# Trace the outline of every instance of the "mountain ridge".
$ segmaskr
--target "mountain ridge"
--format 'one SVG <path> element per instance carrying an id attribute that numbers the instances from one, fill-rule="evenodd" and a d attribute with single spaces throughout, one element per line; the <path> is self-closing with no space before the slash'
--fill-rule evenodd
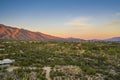
<path id="1" fill-rule="evenodd" d="M 4 25 L 5 24 L 0 24 L 0 39 L 6 39 L 21 40 L 52 40 L 67 41 L 82 41 L 85 39 L 71 37 L 67 38 L 63 38 L 54 36 L 47 34 L 46 34 L 39 32 L 34 32 L 26 29 L 13 27 Z M 93 39 L 90 41 L 120 41 L 120 37 L 111 37 L 113 38 L 102 39 L 104 40 L 97 39 Z"/>
<path id="2" fill-rule="evenodd" d="M 104 39 L 104 41 L 114 41 L 115 42 L 120 41 L 120 37 L 114 37 L 110 38 Z"/>
<path id="3" fill-rule="evenodd" d="M 19 28 L 8 26 L 1 24 L 0 25 L 0 39 L 9 39 L 22 40 L 58 40 L 62 39 L 62 38 L 50 35 L 39 32 L 35 32 L 28 30 L 24 29 L 20 28 L 22 29 Z"/>

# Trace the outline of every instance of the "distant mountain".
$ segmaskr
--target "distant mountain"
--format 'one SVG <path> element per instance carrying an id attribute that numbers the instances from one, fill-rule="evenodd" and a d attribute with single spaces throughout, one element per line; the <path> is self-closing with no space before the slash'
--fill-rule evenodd
<path id="1" fill-rule="evenodd" d="M 8 26 L 1 24 L 0 25 L 0 39 L 9 39 L 22 40 L 60 40 L 64 38 L 62 38 L 53 36 L 39 32 L 33 32 L 28 30 L 22 29 L 17 28 Z"/>
<path id="2" fill-rule="evenodd" d="M 102 41 L 99 39 L 92 39 L 89 41 Z"/>
<path id="3" fill-rule="evenodd" d="M 71 41 L 80 41 L 85 39 L 76 38 L 70 37 L 71 38 L 66 38 L 66 40 Z"/>
<path id="4" fill-rule="evenodd" d="M 8 26 L 1 24 L 0 25 L 0 39 L 7 39 L 22 40 L 52 40 L 67 41 L 79 41 L 84 40 L 84 39 L 69 37 L 71 38 L 63 38 L 57 37 L 50 35 L 39 32 L 35 32 L 24 29 L 15 28 L 15 27 Z M 120 41 L 120 37 L 115 37 L 111 38 L 102 40 L 96 39 L 90 40 L 93 41 Z"/>
<path id="5" fill-rule="evenodd" d="M 120 41 L 120 37 L 111 37 L 113 38 L 104 39 L 104 41 Z"/>
<path id="6" fill-rule="evenodd" d="M 120 41 L 120 37 L 111 37 L 113 38 L 101 39 L 93 39 L 89 41 L 106 41 L 119 42 Z"/>

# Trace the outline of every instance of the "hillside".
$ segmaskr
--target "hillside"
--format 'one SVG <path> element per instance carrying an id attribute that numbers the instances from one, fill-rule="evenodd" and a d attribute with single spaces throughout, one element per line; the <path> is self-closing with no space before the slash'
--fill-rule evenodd
<path id="1" fill-rule="evenodd" d="M 53 36 L 39 32 L 33 32 L 28 30 L 16 28 L 14 27 L 8 26 L 1 24 L 0 25 L 0 39 L 9 39 L 22 40 L 57 40 L 61 39 L 61 38 Z"/>

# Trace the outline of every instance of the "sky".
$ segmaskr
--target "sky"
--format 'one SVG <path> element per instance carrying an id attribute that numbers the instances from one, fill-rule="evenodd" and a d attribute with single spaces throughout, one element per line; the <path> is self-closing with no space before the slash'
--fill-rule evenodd
<path id="1" fill-rule="evenodd" d="M 0 24 L 2 24 L 15 27 L 22 28 L 30 30 L 44 33 L 49 34 L 55 36 L 67 38 L 67 37 L 71 37 L 87 39 L 101 39 L 120 36 L 120 0 L 0 0 Z"/>

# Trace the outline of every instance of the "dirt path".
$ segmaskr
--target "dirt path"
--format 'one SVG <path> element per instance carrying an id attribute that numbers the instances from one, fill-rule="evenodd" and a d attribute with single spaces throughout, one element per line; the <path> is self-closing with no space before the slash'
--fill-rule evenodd
<path id="1" fill-rule="evenodd" d="M 15 69 L 19 68 L 20 67 L 10 66 L 11 67 L 7 68 L 7 71 L 11 72 Z"/>
<path id="2" fill-rule="evenodd" d="M 46 72 L 46 76 L 47 80 L 51 80 L 50 75 L 51 67 L 43 67 L 43 70 L 47 71 Z"/>

